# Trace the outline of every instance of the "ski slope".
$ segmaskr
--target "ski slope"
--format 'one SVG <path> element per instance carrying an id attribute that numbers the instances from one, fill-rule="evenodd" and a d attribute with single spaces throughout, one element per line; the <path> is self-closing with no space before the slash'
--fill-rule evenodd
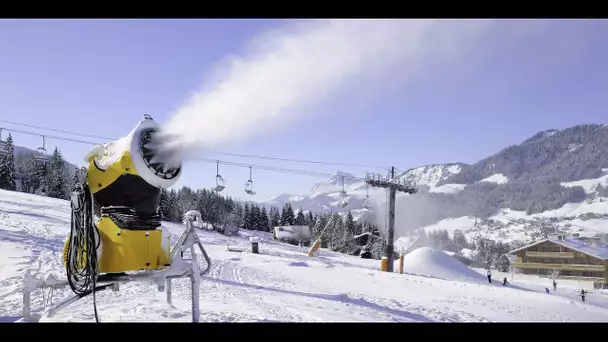
<path id="1" fill-rule="evenodd" d="M 488 285 L 484 275 L 474 276 L 473 270 L 455 263 L 440 251 L 421 249 L 411 254 L 405 262 L 407 274 L 379 272 L 379 260 L 366 260 L 322 250 L 318 256 L 309 259 L 305 249 L 272 241 L 269 234 L 241 230 L 241 236 L 228 238 L 211 231 L 200 231 L 199 235 L 213 263 L 210 271 L 201 283 L 201 322 L 279 321 L 284 322 L 365 322 L 374 321 L 397 322 L 474 322 L 523 321 L 608 322 L 608 299 L 600 293 L 591 293 L 586 304 L 576 297 L 576 288 L 560 287 L 557 292 L 547 295 L 544 290 L 547 280 L 516 282 L 504 287 L 499 280 Z M 64 240 L 69 231 L 69 202 L 21 193 L 0 191 L 0 322 L 13 322 L 21 319 L 22 305 L 21 279 L 26 269 L 31 268 L 63 278 L 62 251 Z M 173 281 L 173 305 L 166 304 L 166 293 L 158 292 L 155 285 L 146 283 L 122 284 L 119 292 L 106 291 L 97 293 L 97 308 L 101 322 L 134 321 L 150 322 L 191 321 L 189 279 Z M 75 303 L 52 318 L 40 321 L 94 321 L 92 296 Z M 248 238 L 253 235 L 261 237 L 260 255 L 248 252 Z M 44 306 L 42 291 L 32 294 L 33 313 L 40 313 Z M 71 296 L 70 289 L 54 291 L 53 304 Z M 184 227 L 180 224 L 164 223 L 176 240 Z M 232 246 L 247 249 L 242 253 L 226 251 L 226 239 Z"/>

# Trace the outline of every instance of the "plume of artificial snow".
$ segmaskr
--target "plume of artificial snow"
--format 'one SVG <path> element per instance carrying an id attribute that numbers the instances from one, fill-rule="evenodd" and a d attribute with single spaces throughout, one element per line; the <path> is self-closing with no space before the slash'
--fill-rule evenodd
<path id="1" fill-rule="evenodd" d="M 322 20 L 308 21 L 283 30 L 278 30 L 259 36 L 245 55 L 232 58 L 219 73 L 196 92 L 174 113 L 164 127 L 165 136 L 171 136 L 170 142 L 162 145 L 183 157 L 207 151 L 221 144 L 243 141 L 255 134 L 264 134 L 307 113 L 302 108 L 323 101 L 349 85 L 365 82 L 368 77 L 397 72 L 402 75 L 415 71 L 419 72 L 430 46 L 439 46 L 452 55 L 457 52 L 458 40 L 470 39 L 470 33 L 487 24 L 487 21 L 469 22 L 463 29 L 440 30 L 436 20 Z"/>

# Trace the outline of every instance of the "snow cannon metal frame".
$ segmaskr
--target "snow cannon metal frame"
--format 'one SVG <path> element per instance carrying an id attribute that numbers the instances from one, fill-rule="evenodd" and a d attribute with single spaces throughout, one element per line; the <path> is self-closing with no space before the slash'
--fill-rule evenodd
<path id="1" fill-rule="evenodd" d="M 162 228 L 160 210 L 160 194 L 162 188 L 168 188 L 176 182 L 181 172 L 181 163 L 170 167 L 154 159 L 156 150 L 146 147 L 154 141 L 154 135 L 160 128 L 147 114 L 128 136 L 92 149 L 86 156 L 89 166 L 85 171 L 82 183 L 76 185 L 71 199 L 72 215 L 70 236 L 66 239 L 63 256 L 67 275 L 67 281 L 52 279 L 39 280 L 28 272 L 24 280 L 24 317 L 30 317 L 29 294 L 37 288 L 49 287 L 54 288 L 69 286 L 77 296 L 59 305 L 58 309 L 50 310 L 50 315 L 54 315 L 57 311 L 82 297 L 93 294 L 96 320 L 95 291 L 111 288 L 118 291 L 118 283 L 136 281 L 156 281 L 161 292 L 168 281 L 167 299 L 170 303 L 170 279 L 191 276 L 193 285 L 193 321 L 198 321 L 198 293 L 200 277 L 210 269 L 210 260 L 193 228 L 194 214 L 186 217 L 186 229 L 171 250 L 169 233 Z M 198 245 L 207 264 L 207 268 L 201 272 L 196 261 L 193 245 Z M 189 264 L 182 259 L 184 250 L 191 250 L 192 258 Z"/>

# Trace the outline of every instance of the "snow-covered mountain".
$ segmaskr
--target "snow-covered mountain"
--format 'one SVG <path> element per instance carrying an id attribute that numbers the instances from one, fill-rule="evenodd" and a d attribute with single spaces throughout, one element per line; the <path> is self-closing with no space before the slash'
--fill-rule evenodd
<path id="1" fill-rule="evenodd" d="M 411 169 L 398 176 L 420 190 L 414 196 L 401 194 L 397 197 L 396 228 L 398 236 L 423 227 L 444 228 L 453 231 L 455 222 L 460 222 L 457 229 L 479 235 L 480 226 L 474 227 L 475 221 L 487 220 L 485 227 L 493 227 L 492 236 L 498 239 L 511 240 L 533 239 L 547 229 L 548 221 L 554 227 L 589 237 L 608 233 L 608 229 L 598 228 L 608 226 L 608 127 L 604 125 L 580 125 L 565 129 L 541 131 L 521 143 L 506 148 L 473 164 L 457 163 L 427 165 Z M 356 219 L 384 218 L 386 211 L 386 190 L 369 187 L 367 192 L 364 182 L 353 180 L 353 175 L 338 171 L 325 182 L 314 184 L 308 193 L 299 195 L 279 194 L 261 204 L 282 207 L 288 200 L 294 209 L 317 212 L 352 212 Z M 339 195 L 342 188 L 342 178 L 350 202 L 346 208 L 339 207 Z M 362 209 L 367 193 L 370 198 L 371 210 Z M 383 219 L 375 222 L 381 224 Z"/>
<path id="2" fill-rule="evenodd" d="M 453 163 L 449 164 L 440 164 L 423 166 L 411 169 L 405 172 L 399 176 L 399 179 L 404 180 L 416 187 L 426 186 L 432 189 L 436 187 L 438 183 L 447 179 L 451 176 L 460 173 L 465 164 L 461 163 Z"/>
<path id="3" fill-rule="evenodd" d="M 260 203 L 266 206 L 284 207 L 285 203 L 290 202 L 295 211 L 302 207 L 303 212 L 311 211 L 315 213 L 330 212 L 347 213 L 349 210 L 357 221 L 364 219 L 372 219 L 374 208 L 378 208 L 375 212 L 385 213 L 386 190 L 366 186 L 365 182 L 358 180 L 353 174 L 339 170 L 324 182 L 315 183 L 309 192 L 304 194 L 280 194 Z M 406 181 L 415 186 L 424 186 L 433 191 L 437 183 L 460 171 L 462 164 L 441 164 L 418 167 L 407 171 L 396 178 Z M 341 202 L 341 193 L 344 188 L 348 199 L 348 205 L 344 208 L 340 206 Z M 371 209 L 363 208 L 366 204 L 372 207 Z M 364 178 L 360 175 L 359 179 Z"/>
<path id="4" fill-rule="evenodd" d="M 281 208 L 289 201 L 296 212 L 301 208 L 305 212 L 312 211 L 313 213 L 332 212 L 346 213 L 350 210 L 356 221 L 368 217 L 371 211 L 364 208 L 366 199 L 366 195 L 377 197 L 379 191 L 383 193 L 385 191 L 371 188 L 366 190 L 365 182 L 359 180 L 352 174 L 339 170 L 324 182 L 315 183 L 308 193 L 296 195 L 292 194 L 280 194 L 260 203 L 266 206 L 273 206 Z M 348 201 L 348 205 L 344 208 L 340 207 L 342 196 L 342 190 L 345 190 Z"/>

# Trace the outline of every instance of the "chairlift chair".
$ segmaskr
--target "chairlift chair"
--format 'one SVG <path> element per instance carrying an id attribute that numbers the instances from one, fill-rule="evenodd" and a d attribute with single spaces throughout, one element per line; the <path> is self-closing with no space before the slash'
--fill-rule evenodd
<path id="1" fill-rule="evenodd" d="M 346 192 L 344 188 L 344 176 L 342 176 L 342 190 L 340 193 L 340 199 L 339 206 L 342 208 L 346 208 L 348 205 L 348 197 Z"/>
<path id="2" fill-rule="evenodd" d="M 246 182 L 245 187 L 245 192 L 250 195 L 254 195 L 256 194 L 253 190 L 252 172 L 252 168 L 250 167 L 249 166 L 250 172 L 250 176 L 248 181 Z"/>
<path id="3" fill-rule="evenodd" d="M 42 136 L 42 140 L 43 142 L 42 146 L 37 149 L 37 153 L 38 152 L 42 155 L 34 155 L 34 159 L 42 162 L 46 162 L 48 161 L 48 157 L 47 152 L 45 148 L 45 138 L 46 137 Z"/>
<path id="4" fill-rule="evenodd" d="M 2 141 L 2 128 L 0 128 L 0 157 L 3 157 L 9 154 L 7 152 L 5 149 L 6 149 L 6 143 L 3 139 Z"/>
<path id="5" fill-rule="evenodd" d="M 216 186 L 213 190 L 219 193 L 225 189 L 225 181 L 219 173 L 219 162 L 218 160 L 216 167 Z"/>

